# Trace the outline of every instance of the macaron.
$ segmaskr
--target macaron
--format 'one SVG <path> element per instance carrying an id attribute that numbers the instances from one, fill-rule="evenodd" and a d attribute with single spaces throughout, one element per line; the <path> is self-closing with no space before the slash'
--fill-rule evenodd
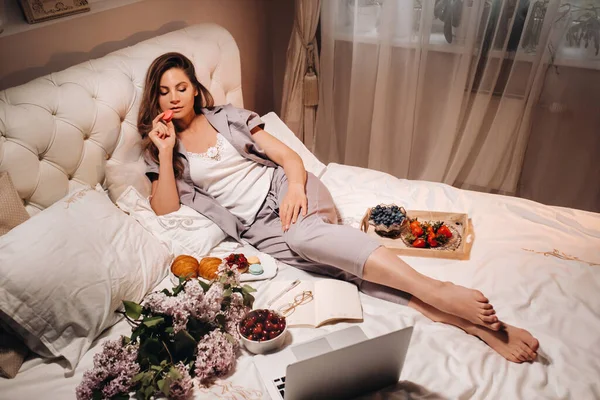
<path id="1" fill-rule="evenodd" d="M 167 123 L 171 121 L 173 117 L 174 113 L 173 111 L 169 109 L 170 110 L 165 111 L 163 115 L 162 120 Z"/>
<path id="2" fill-rule="evenodd" d="M 251 257 L 247 257 L 247 261 L 250 265 L 255 264 L 260 264 L 260 261 L 258 257 L 256 256 L 249 256 Z"/>
<path id="3" fill-rule="evenodd" d="M 264 270 L 261 264 L 251 264 L 249 268 L 249 273 L 253 275 L 259 275 L 263 273 L 264 271 Z"/>

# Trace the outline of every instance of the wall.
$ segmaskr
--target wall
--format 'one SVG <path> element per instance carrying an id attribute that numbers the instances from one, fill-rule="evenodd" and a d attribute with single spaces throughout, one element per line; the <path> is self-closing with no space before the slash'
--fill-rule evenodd
<path id="1" fill-rule="evenodd" d="M 273 83 L 274 110 L 280 115 L 281 108 L 286 61 L 287 50 L 294 22 L 294 8 L 295 10 L 294 0 L 271 0 L 269 7 L 269 28 L 271 44 L 273 69 L 272 71 Z"/>
<path id="2" fill-rule="evenodd" d="M 213 22 L 221 25 L 231 32 L 239 47 L 242 67 L 242 85 L 245 107 L 263 114 L 275 109 L 274 92 L 280 97 L 286 56 L 278 53 L 283 51 L 283 43 L 288 40 L 291 28 L 286 21 L 293 21 L 293 0 L 145 0 L 140 2 L 94 14 L 86 15 L 24 32 L 0 38 L 0 52 L 3 56 L 0 65 L 0 90 L 27 82 L 31 79 L 64 69 L 90 59 L 101 57 L 111 52 L 161 34 L 203 22 Z M 292 3 L 291 7 L 287 4 L 277 4 L 275 8 L 278 20 L 274 23 L 268 23 L 275 3 Z M 275 44 L 275 54 L 271 48 L 271 37 Z"/>

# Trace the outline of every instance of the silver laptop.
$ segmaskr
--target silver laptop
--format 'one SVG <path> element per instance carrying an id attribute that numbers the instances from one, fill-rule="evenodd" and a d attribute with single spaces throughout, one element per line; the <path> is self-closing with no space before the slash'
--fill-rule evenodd
<path id="1" fill-rule="evenodd" d="M 277 353 L 254 357 L 255 364 L 272 399 L 296 400 L 301 399 L 346 399 L 366 394 L 398 383 L 401 371 L 414 327 L 409 327 L 373 338 L 368 339 L 359 326 L 353 326 L 305 343 L 289 347 Z"/>

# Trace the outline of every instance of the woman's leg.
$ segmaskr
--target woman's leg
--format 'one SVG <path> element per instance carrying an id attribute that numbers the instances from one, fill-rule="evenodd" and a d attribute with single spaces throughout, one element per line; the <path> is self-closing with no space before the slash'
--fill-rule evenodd
<path id="1" fill-rule="evenodd" d="M 287 191 L 287 181 L 282 171 L 277 171 L 271 191 L 255 222 L 244 234 L 244 238 L 257 248 L 288 264 L 303 270 L 353 282 L 368 294 L 414 308 L 433 320 L 457 326 L 471 334 L 477 336 L 509 360 L 518 362 L 522 359 L 516 349 L 524 350 L 530 357 L 534 357 L 539 343 L 527 331 L 497 322 L 488 323 L 487 317 L 494 316 L 495 312 L 480 292 L 435 280 L 417 272 L 388 250 L 379 246 L 378 242 L 357 229 L 337 224 L 337 215 L 329 192 L 317 178 L 310 174 L 307 185 L 309 208 L 307 217 L 300 217 L 287 233 L 283 234 L 277 210 L 280 198 Z M 435 305 L 454 310 L 458 317 L 439 310 Z M 497 331 L 487 329 L 485 325 L 504 329 Z M 416 296 L 411 298 L 405 292 L 410 292 Z M 428 299 L 429 304 L 418 299 Z M 467 316 L 476 320 L 471 322 Z"/>
<path id="2" fill-rule="evenodd" d="M 297 223 L 292 225 L 288 231 L 283 234 L 283 238 L 290 249 L 305 259 L 327 266 L 331 266 L 348 272 L 364 280 L 409 293 L 440 310 L 494 330 L 500 329 L 500 323 L 486 297 L 479 291 L 436 280 L 419 273 L 374 239 L 358 229 L 342 225 L 337 225 L 337 215 L 332 197 L 323 183 L 312 174 L 308 174 L 306 189 L 308 200 L 308 212 L 305 217 L 299 216 Z M 287 190 L 287 179 L 279 174 L 278 185 L 276 189 L 277 204 L 280 204 Z M 333 275 L 333 271 L 323 271 L 324 274 Z"/>
<path id="3" fill-rule="evenodd" d="M 492 306 L 481 292 L 452 284 L 448 282 L 442 282 L 421 274 L 408 265 L 393 252 L 382 246 L 371 253 L 363 268 L 362 278 L 368 281 L 389 286 L 410 293 L 423 301 L 439 310 L 493 330 L 499 330 L 501 325 Z"/>
<path id="4" fill-rule="evenodd" d="M 428 304 L 423 302 L 414 296 L 409 303 L 408 306 L 420 312 L 435 322 L 439 322 L 453 325 L 463 330 L 467 333 L 480 338 L 493 349 L 508 360 L 517 363 L 534 361 L 537 356 L 537 351 L 539 347 L 539 342 L 528 331 L 506 324 L 502 324 L 502 329 L 497 331 L 493 331 L 484 327 L 477 325 L 458 317 L 443 312 Z"/>

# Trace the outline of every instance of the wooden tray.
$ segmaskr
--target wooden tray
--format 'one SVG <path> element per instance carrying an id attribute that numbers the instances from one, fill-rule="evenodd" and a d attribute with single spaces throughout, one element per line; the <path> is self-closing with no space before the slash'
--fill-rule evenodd
<path id="1" fill-rule="evenodd" d="M 474 231 L 471 219 L 469 219 L 467 214 L 445 212 L 429 211 L 407 210 L 408 217 L 412 219 L 417 218 L 420 222 L 433 221 L 442 221 L 446 224 L 456 229 L 462 237 L 460 245 L 455 250 L 439 249 L 415 248 L 406 245 L 400 237 L 394 239 L 382 237 L 375 233 L 373 226 L 369 224 L 367 234 L 377 238 L 382 244 L 400 255 L 421 257 L 438 258 L 461 260 L 468 260 L 470 257 L 470 253 L 475 237 Z"/>

